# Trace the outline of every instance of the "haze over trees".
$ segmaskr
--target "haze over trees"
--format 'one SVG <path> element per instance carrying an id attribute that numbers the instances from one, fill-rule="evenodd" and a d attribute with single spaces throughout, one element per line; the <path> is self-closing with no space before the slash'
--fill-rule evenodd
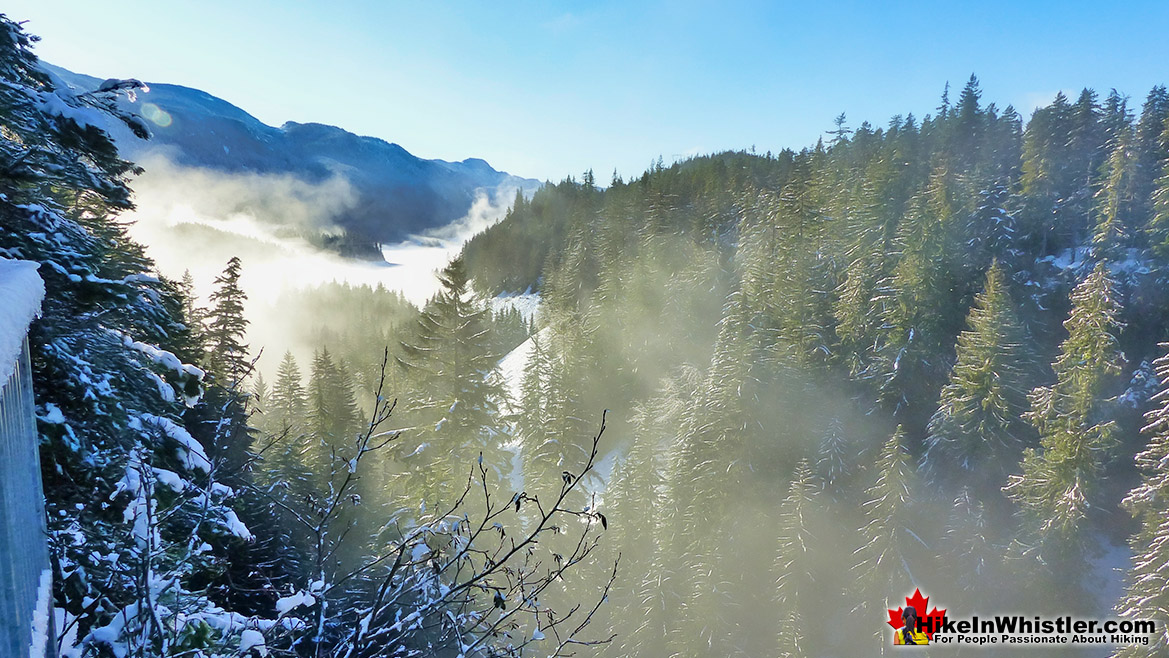
<path id="1" fill-rule="evenodd" d="M 40 261 L 49 294 L 32 343 L 62 656 L 556 656 L 870 656 L 890 652 L 887 610 L 918 587 L 950 610 L 1093 614 L 1161 619 L 1169 575 L 1165 538 L 1167 341 L 1169 258 L 1169 91 L 1155 87 L 1136 112 L 1120 93 L 1059 96 L 1028 119 L 984 101 L 976 77 L 926 117 L 897 116 L 881 127 L 837 117 L 827 143 L 771 154 L 729 152 L 653 166 L 639 178 L 599 187 L 592 171 L 517 197 L 505 219 L 476 237 L 440 273 L 441 291 L 419 308 L 388 289 L 335 284 L 295 294 L 315 318 L 295 325 L 296 343 L 261 373 L 239 279 L 248 263 L 231 258 L 205 301 L 189 282 L 162 279 L 116 217 L 131 207 L 130 164 L 91 118 L 139 84 L 112 80 L 104 92 L 82 96 L 52 86 L 19 26 L 0 17 L 0 256 Z M 490 299 L 524 290 L 540 293 L 534 319 Z M 1102 589 L 1128 545 L 1132 555 L 1119 604 Z M 1117 656 L 1157 656 L 1169 642 L 1163 625 L 1151 645 L 1123 647 Z"/>
<path id="2" fill-rule="evenodd" d="M 102 126 L 111 113 L 145 136 L 141 120 L 117 110 L 117 97 L 142 88 L 136 80 L 108 80 L 98 92 L 79 94 L 54 84 L 31 52 L 32 41 L 17 24 L 0 15 L 0 168 L 0 256 L 39 261 L 47 292 L 42 316 L 30 333 L 52 558 L 57 653 L 66 656 L 298 656 L 515 655 L 537 642 L 556 653 L 594 641 L 583 635 L 605 591 L 569 597 L 578 607 L 546 606 L 541 595 L 579 568 L 588 568 L 605 522 L 601 516 L 563 505 L 579 485 L 565 480 L 557 496 L 541 500 L 511 490 L 485 468 L 463 480 L 461 495 L 404 523 L 383 506 L 392 500 L 381 474 L 382 456 L 404 433 L 393 431 L 392 363 L 383 342 L 380 361 L 351 368 L 344 360 L 370 329 L 354 311 L 341 334 L 329 335 L 345 355 L 338 359 L 321 343 L 306 380 L 293 354 L 285 354 L 270 386 L 255 369 L 247 346 L 247 299 L 238 283 L 245 264 L 229 259 L 205 306 L 194 297 L 190 278 L 176 282 L 159 277 L 142 247 L 129 240 L 117 214 L 133 208 L 128 182 L 137 167 L 122 158 Z M 310 294 L 341 297 L 335 311 L 373 301 L 363 309 L 390 309 L 376 322 L 383 331 L 418 312 L 384 289 L 339 288 Z M 577 543 L 554 558 L 540 543 L 549 535 L 572 537 Z M 594 466 L 601 425 L 597 422 L 591 458 L 577 472 L 583 479 Z M 516 316 L 503 313 L 499 325 L 515 332 Z"/>
<path id="3" fill-rule="evenodd" d="M 587 180 L 567 179 L 516 202 L 506 219 L 469 242 L 463 253 L 476 286 L 487 294 L 532 289 L 542 293 L 538 359 L 589 373 L 572 378 L 576 406 L 609 408 L 623 445 L 604 499 L 616 528 L 613 549 L 639 571 L 616 587 L 608 614 L 622 655 L 754 655 L 873 655 L 889 643 L 864 633 L 828 633 L 823 624 L 868 615 L 882 631 L 884 609 L 919 587 L 955 610 L 1020 609 L 1104 614 L 1116 602 L 1101 594 L 1135 526 L 1122 506 L 1136 513 L 1144 529 L 1132 535 L 1133 567 L 1119 613 L 1158 617 L 1153 598 L 1168 574 L 1158 552 L 1156 428 L 1154 362 L 1167 338 L 1163 214 L 1169 154 L 1169 93 L 1157 86 L 1135 110 L 1120 93 L 1059 95 L 1025 122 L 1013 108 L 986 104 L 973 76 L 952 105 L 946 96 L 928 117 L 897 116 L 881 127 L 839 118 L 828 142 L 776 154 L 730 152 L 687 160 L 599 190 Z M 1160 647 L 1124 648 L 1124 655 L 1159 655 Z"/>

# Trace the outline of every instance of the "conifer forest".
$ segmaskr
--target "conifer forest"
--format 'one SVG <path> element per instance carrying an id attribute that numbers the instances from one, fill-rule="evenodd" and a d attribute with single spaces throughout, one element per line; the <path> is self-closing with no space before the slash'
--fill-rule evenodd
<path id="1" fill-rule="evenodd" d="M 145 166 L 121 151 L 108 126 L 147 137 L 152 129 L 126 103 L 147 93 L 136 79 L 113 79 L 84 92 L 46 70 L 22 24 L 0 16 L 0 258 L 36 261 L 48 292 L 29 335 L 51 564 L 55 654 L 64 658 L 314 658 L 552 656 L 667 658 L 895 656 L 890 618 L 917 589 L 952 616 L 1003 612 L 1158 621 L 1147 642 L 1094 647 L 1095 652 L 1025 647 L 1027 655 L 1169 656 L 1169 93 L 1163 85 L 1131 98 L 1113 89 L 1056 95 L 1029 115 L 996 104 L 974 75 L 944 91 L 928 115 L 825 119 L 823 139 L 774 152 L 736 150 L 656 162 L 635 178 L 584 172 L 503 198 L 506 213 L 437 267 L 437 291 L 422 304 L 391 288 L 337 280 L 260 301 L 245 290 L 248 254 L 225 259 L 204 291 L 190 277 L 171 277 L 130 234 L 136 181 Z M 1014 656 L 1020 648 L 938 646 L 929 655 Z M 254 325 L 295 316 L 279 340 L 252 333 Z M 351 244 L 376 252 L 378 239 L 354 231 Z"/>

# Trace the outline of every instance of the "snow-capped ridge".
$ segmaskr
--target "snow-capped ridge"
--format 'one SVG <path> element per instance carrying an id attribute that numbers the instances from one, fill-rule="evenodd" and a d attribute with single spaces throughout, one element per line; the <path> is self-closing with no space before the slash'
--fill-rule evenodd
<path id="1" fill-rule="evenodd" d="M 121 121 L 95 113 L 83 118 L 112 134 L 124 157 L 140 162 L 163 156 L 177 165 L 228 173 L 290 175 L 307 183 L 319 183 L 341 174 L 354 189 L 357 201 L 335 221 L 346 231 L 371 242 L 392 243 L 466 217 L 479 195 L 486 194 L 492 203 L 508 202 L 518 188 L 528 194 L 541 183 L 496 170 L 479 157 L 455 162 L 419 158 L 400 145 L 379 137 L 358 135 L 339 127 L 315 122 L 285 121 L 280 127 L 269 126 L 237 106 L 197 89 L 177 85 L 151 82 L 150 92 L 139 96 L 136 101 L 119 100 L 119 110 L 144 122 L 153 136 L 148 142 L 137 138 Z M 103 80 L 42 63 L 49 75 L 80 92 L 99 88 Z"/>

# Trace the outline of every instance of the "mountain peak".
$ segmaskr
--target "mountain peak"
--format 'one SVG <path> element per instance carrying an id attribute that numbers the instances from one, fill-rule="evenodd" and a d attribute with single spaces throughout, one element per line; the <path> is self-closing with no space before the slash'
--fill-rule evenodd
<path id="1" fill-rule="evenodd" d="M 150 92 L 140 96 L 136 102 L 123 101 L 123 109 L 149 120 L 153 138 L 147 142 L 132 137 L 124 127 L 112 124 L 106 128 L 114 136 L 125 157 L 136 161 L 152 156 L 164 156 L 178 164 L 228 173 L 243 172 L 292 176 L 310 183 L 337 176 L 345 177 L 358 197 L 352 210 L 333 220 L 355 238 L 373 243 L 395 242 L 427 229 L 443 226 L 466 215 L 479 194 L 507 202 L 518 189 L 533 191 L 540 182 L 497 171 L 481 158 L 469 158 L 455 163 L 418 158 L 399 145 L 377 137 L 361 136 L 336 126 L 321 123 L 288 121 L 279 127 L 268 126 L 239 107 L 201 90 L 168 83 L 150 83 Z M 102 79 L 43 64 L 49 72 L 71 86 L 84 90 L 97 89 Z"/>

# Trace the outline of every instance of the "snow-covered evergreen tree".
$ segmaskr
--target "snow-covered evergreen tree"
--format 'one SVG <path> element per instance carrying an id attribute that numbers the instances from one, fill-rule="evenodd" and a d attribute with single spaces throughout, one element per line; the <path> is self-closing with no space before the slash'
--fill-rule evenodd
<path id="1" fill-rule="evenodd" d="M 1002 268 L 996 264 L 988 270 L 984 289 L 976 298 L 967 318 L 967 328 L 958 337 L 956 362 L 943 389 L 937 410 L 929 421 L 926 448 L 921 465 L 926 478 L 934 485 L 956 491 L 964 487 L 972 487 L 980 497 L 995 494 L 1002 485 L 1005 475 L 1014 468 L 1020 453 L 1031 433 L 1023 418 L 1027 408 L 1026 390 L 1030 379 L 1033 359 L 1028 348 L 1029 338 L 1016 313 Z"/>
<path id="2" fill-rule="evenodd" d="M 916 538 L 912 512 L 915 473 L 904 447 L 905 435 L 900 425 L 886 442 L 875 465 L 876 481 L 866 492 L 867 498 L 863 504 L 866 522 L 860 532 L 862 544 L 855 552 L 854 576 L 850 590 L 860 602 L 857 610 L 872 618 L 881 618 L 880 604 L 888 599 L 895 602 L 900 592 L 907 592 L 914 587 L 915 577 L 909 568 L 913 561 L 907 548 Z M 881 655 L 888 653 L 888 643 L 883 629 L 878 629 L 870 647 L 880 646 Z"/>
<path id="3" fill-rule="evenodd" d="M 515 421 L 520 440 L 524 486 L 529 492 L 546 496 L 558 492 L 562 484 L 561 477 L 564 471 L 577 472 L 587 457 L 586 446 L 590 430 L 584 416 L 580 394 L 583 372 L 580 355 L 581 326 L 558 323 L 533 335 L 533 349 L 525 369 L 521 385 L 520 412 Z"/>
<path id="4" fill-rule="evenodd" d="M 815 465 L 815 473 L 823 489 L 829 492 L 835 498 L 842 497 L 855 473 L 858 445 L 847 436 L 839 415 L 833 414 L 825 428 L 817 450 Z"/>
<path id="5" fill-rule="evenodd" d="M 1140 529 L 1129 539 L 1133 551 L 1132 568 L 1126 578 L 1126 590 L 1116 608 L 1120 616 L 1137 619 L 1160 619 L 1169 606 L 1169 355 L 1163 355 L 1155 362 L 1160 388 L 1155 400 L 1157 405 L 1145 415 L 1146 424 L 1144 431 L 1149 437 L 1148 445 L 1134 458 L 1142 474 L 1141 482 L 1130 491 L 1123 504 L 1141 523 Z M 1162 626 L 1147 646 L 1134 644 L 1117 649 L 1113 655 L 1119 658 L 1150 658 L 1164 654 L 1169 648 L 1169 628 Z M 1161 344 L 1162 349 L 1169 349 L 1169 344 Z"/>
<path id="6" fill-rule="evenodd" d="M 279 366 L 276 380 L 271 389 L 266 413 L 269 417 L 273 432 L 282 432 L 300 426 L 304 419 L 306 401 L 302 373 L 291 351 L 286 351 Z"/>
<path id="7" fill-rule="evenodd" d="M 975 210 L 971 213 L 966 231 L 969 246 L 974 253 L 974 257 L 980 261 L 995 260 L 1002 262 L 1011 262 L 1015 253 L 1015 246 L 1020 237 L 1018 223 L 1014 216 L 1007 208 L 1010 197 L 1009 180 L 1000 179 L 989 183 L 985 189 L 979 191 Z"/>
<path id="8" fill-rule="evenodd" d="M 816 520 L 823 515 L 823 509 L 819 503 L 819 492 L 808 461 L 802 460 L 796 466 L 788 496 L 781 502 L 778 511 L 778 536 L 775 565 L 777 576 L 775 599 L 781 616 L 777 623 L 779 655 L 788 658 L 799 658 L 817 654 L 808 644 L 812 639 L 800 621 L 806 617 L 806 603 L 817 596 L 815 573 L 818 569 L 815 528 Z"/>
<path id="9" fill-rule="evenodd" d="M 1139 217 L 1151 216 L 1157 180 L 1166 173 L 1164 166 L 1169 159 L 1169 145 L 1162 138 L 1166 124 L 1169 120 L 1169 90 L 1164 84 L 1154 86 L 1147 95 L 1135 127 L 1134 140 L 1134 158 L 1132 176 L 1132 197 L 1134 205 L 1134 216 Z"/>
<path id="10" fill-rule="evenodd" d="M 1027 417 L 1040 434 L 1040 449 L 1026 449 L 1020 474 L 1012 476 L 1004 492 L 1018 504 L 1024 524 L 1023 552 L 1037 556 L 1057 580 L 1075 590 L 1077 584 L 1060 575 L 1071 572 L 1083 561 L 1084 522 L 1096 501 L 1103 465 L 1114 447 L 1117 425 L 1108 401 L 1111 381 L 1120 371 L 1122 355 L 1117 350 L 1120 305 L 1106 267 L 1101 263 L 1073 290 L 1071 315 L 1064 324 L 1068 334 L 1053 365 L 1056 381 L 1052 386 L 1036 388 L 1030 395 L 1031 409 Z"/>
<path id="11" fill-rule="evenodd" d="M 1114 139 L 1108 157 L 1103 166 L 1104 172 L 1102 183 L 1096 194 L 1095 215 L 1096 219 L 1092 243 L 1099 256 L 1112 259 L 1116 258 L 1132 236 L 1133 228 L 1131 224 L 1131 194 L 1133 158 L 1132 147 L 1132 131 L 1125 126 Z"/>
<path id="12" fill-rule="evenodd" d="M 963 290 L 961 262 L 956 248 L 958 201 L 952 174 L 944 168 L 938 168 L 930 177 L 928 185 L 915 200 L 910 217 L 899 226 L 898 240 L 902 253 L 890 276 L 876 290 L 882 322 L 878 339 L 871 347 L 871 363 L 861 377 L 871 382 L 879 398 L 900 418 L 911 420 L 925 409 L 926 396 L 931 396 L 943 379 L 949 341 L 956 332 L 954 310 Z"/>
<path id="13" fill-rule="evenodd" d="M 680 424 L 682 435 L 670 464 L 670 485 L 677 506 L 672 551 L 677 561 L 678 591 L 682 592 L 678 617 L 667 639 L 672 651 L 685 653 L 686 647 L 707 646 L 719 654 L 735 655 L 741 642 L 734 629 L 740 610 L 728 583 L 739 566 L 722 559 L 723 539 L 733 521 L 732 510 L 744 472 L 749 469 L 748 449 L 751 435 L 747 419 L 759 385 L 754 375 L 760 348 L 744 318 L 743 297 L 734 292 L 726 306 L 715 351 L 692 406 Z"/>
<path id="14" fill-rule="evenodd" d="M 232 257 L 220 275 L 214 279 L 215 288 L 209 298 L 212 307 L 206 313 L 207 360 L 209 371 L 219 379 L 222 386 L 229 387 L 242 380 L 250 371 L 248 348 L 245 342 L 248 322 L 244 314 L 246 297 L 239 284 L 243 264 L 238 257 Z"/>
<path id="15" fill-rule="evenodd" d="M 17 24 L 0 15 L 0 222 L 0 255 L 39 261 L 47 292 L 42 319 L 32 328 L 31 341 L 54 576 L 57 627 L 62 655 L 173 655 L 182 651 L 214 656 L 236 656 L 245 619 L 225 612 L 199 583 L 206 583 L 226 566 L 230 545 L 253 538 L 232 507 L 236 492 L 221 483 L 214 445 L 201 445 L 184 424 L 202 394 L 203 371 L 187 362 L 197 356 L 183 317 L 178 286 L 157 276 L 141 247 L 130 241 L 116 215 L 132 207 L 127 180 L 137 169 L 120 158 L 110 137 L 100 129 L 102 112 L 115 111 L 116 95 L 143 87 L 138 81 L 107 80 L 98 91 L 80 95 L 56 85 L 31 52 L 32 39 Z M 148 134 L 140 119 L 123 117 L 140 136 Z"/>
<path id="16" fill-rule="evenodd" d="M 609 485 L 605 491 L 605 513 L 612 519 L 623 519 L 611 529 L 611 549 L 621 554 L 623 571 L 633 579 L 632 585 L 612 594 L 619 601 L 606 612 L 606 616 L 619 610 L 631 611 L 641 618 L 639 632 L 616 638 L 614 650 L 627 655 L 665 656 L 665 634 L 670 621 L 668 612 L 677 604 L 671 576 L 673 568 L 667 548 L 672 516 L 665 470 L 669 452 L 676 438 L 676 426 L 684 406 L 681 388 L 685 381 L 670 381 L 662 393 L 636 412 L 634 422 L 637 429 L 633 444 L 625 458 L 615 469 Z"/>
<path id="17" fill-rule="evenodd" d="M 962 489 L 955 498 L 946 523 L 944 533 L 939 542 L 940 557 L 947 570 L 948 577 L 954 587 L 955 596 L 961 596 L 965 605 L 981 610 L 993 605 L 999 600 L 996 577 L 1004 550 L 997 544 L 1007 533 L 993 526 L 987 515 L 984 504 L 968 489 Z"/>
<path id="18" fill-rule="evenodd" d="M 464 487 L 470 466 L 481 458 L 496 478 L 510 475 L 509 459 L 502 446 L 505 439 L 505 425 L 500 411 L 505 394 L 495 366 L 500 356 L 489 352 L 491 314 L 485 303 L 470 290 L 466 265 L 457 257 L 438 274 L 442 288 L 427 305 L 419 317 L 415 334 L 402 344 L 401 366 L 405 368 L 411 386 L 402 409 L 413 425 L 397 448 L 402 474 L 399 490 L 415 500 L 422 499 L 429 505 L 451 505 Z"/>
<path id="19" fill-rule="evenodd" d="M 1162 263 L 1169 260 L 1169 155 L 1166 155 L 1166 162 L 1162 162 L 1161 175 L 1156 181 L 1151 202 L 1152 210 L 1152 215 L 1146 229 L 1148 242 L 1152 252 Z M 1166 122 L 1160 138 L 1162 147 L 1165 153 L 1169 154 L 1169 118 Z"/>

